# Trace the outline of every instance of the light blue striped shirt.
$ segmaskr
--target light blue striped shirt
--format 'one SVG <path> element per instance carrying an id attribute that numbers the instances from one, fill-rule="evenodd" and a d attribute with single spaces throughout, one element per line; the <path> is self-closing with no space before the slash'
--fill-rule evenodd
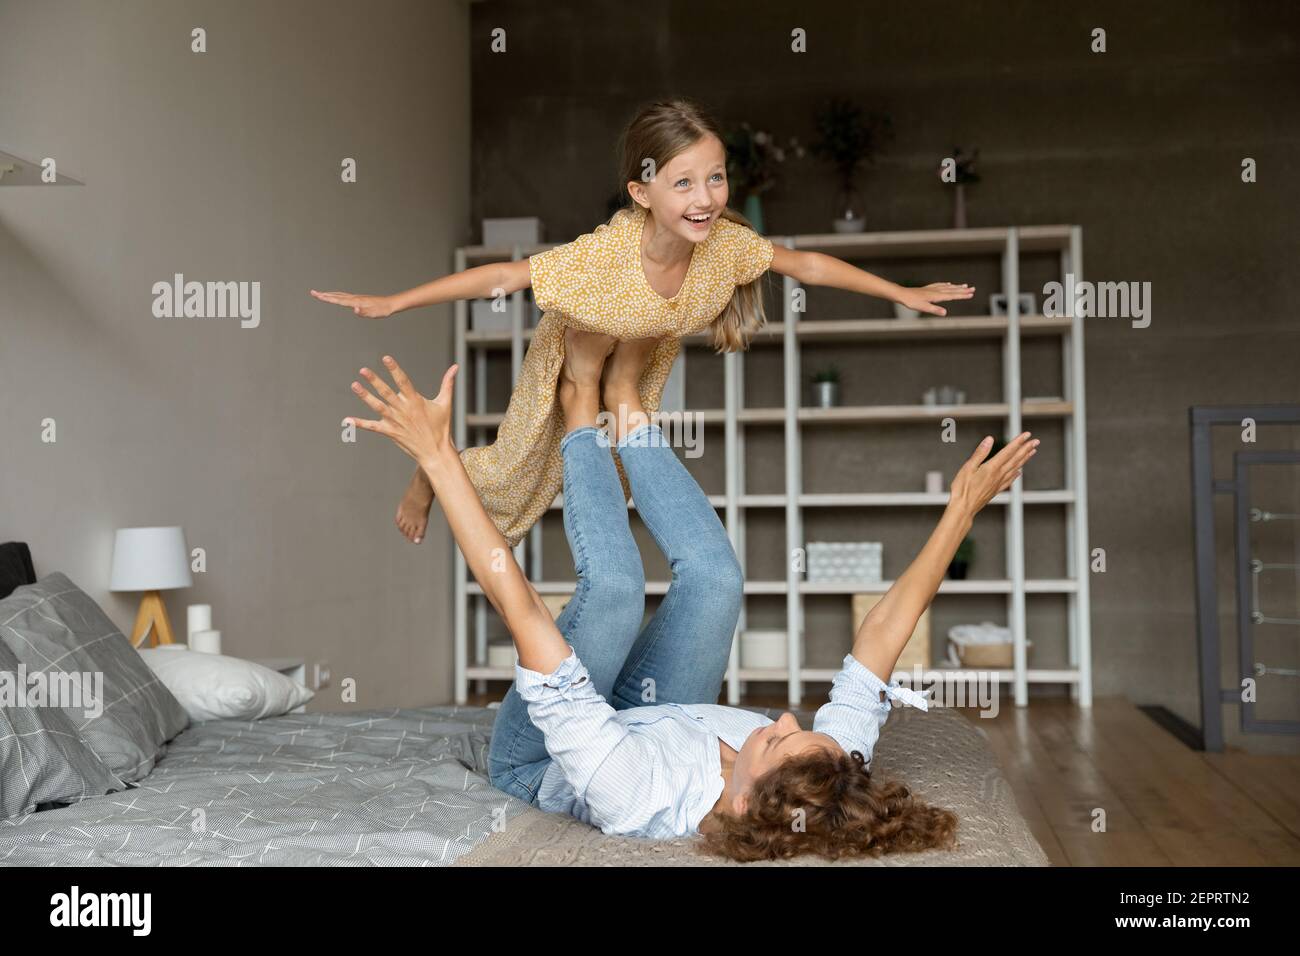
<path id="1" fill-rule="evenodd" d="M 770 718 L 748 710 L 714 704 L 659 704 L 616 710 L 593 688 L 586 668 L 573 651 L 550 675 L 516 665 L 516 688 L 524 699 L 532 722 L 542 733 L 553 761 L 545 772 L 538 793 L 538 806 L 545 811 L 567 813 L 608 833 L 664 839 L 697 833 L 700 821 L 713 809 L 724 788 L 719 739 L 738 752 L 751 732 L 773 722 Z M 928 711 L 927 696 L 893 682 L 887 684 L 849 653 L 833 680 L 829 701 L 815 713 L 813 730 L 832 736 L 847 752 L 857 749 L 868 762 L 892 705 L 879 694 Z"/>

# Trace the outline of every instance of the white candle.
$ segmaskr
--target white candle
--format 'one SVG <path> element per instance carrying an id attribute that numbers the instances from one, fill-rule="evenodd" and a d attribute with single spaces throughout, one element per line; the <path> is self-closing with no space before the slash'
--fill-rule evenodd
<path id="1" fill-rule="evenodd" d="M 187 640 L 192 640 L 194 633 L 198 631 L 210 630 L 212 625 L 211 616 L 211 605 L 205 604 L 196 604 L 187 606 Z"/>
<path id="2" fill-rule="evenodd" d="M 926 493 L 937 494 L 944 492 L 944 473 L 941 471 L 928 471 L 926 474 Z"/>
<path id="3" fill-rule="evenodd" d="M 208 629 L 194 632 L 190 637 L 190 649 L 196 652 L 216 654 L 221 654 L 221 631 Z"/>

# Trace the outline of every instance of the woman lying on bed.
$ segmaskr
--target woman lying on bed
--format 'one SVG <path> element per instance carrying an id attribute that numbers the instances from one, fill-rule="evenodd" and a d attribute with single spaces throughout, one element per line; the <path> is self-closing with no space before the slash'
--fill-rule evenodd
<path id="1" fill-rule="evenodd" d="M 447 370 L 435 399 L 424 399 L 391 357 L 384 357 L 397 391 L 368 369 L 360 370 L 378 397 L 354 381 L 352 388 L 381 418 L 351 422 L 390 438 L 423 467 L 471 571 L 508 627 L 518 651 L 516 678 L 495 720 L 489 756 L 491 784 L 547 811 L 566 812 L 609 833 L 668 838 L 699 832 L 710 852 L 743 861 L 788 857 L 811 852 L 832 858 L 952 846 L 956 825 L 953 813 L 920 803 L 902 783 L 873 781 L 868 764 L 893 698 L 927 709 L 924 696 L 880 677 L 889 675 L 975 516 L 995 494 L 1010 487 L 1039 443 L 1024 432 L 989 461 L 987 437 L 957 472 L 943 517 L 918 556 L 865 618 L 811 730 L 802 730 L 790 712 L 775 721 L 753 712 L 717 704 L 742 599 L 743 580 L 733 549 L 712 506 L 640 405 L 636 384 L 652 340 L 625 341 L 569 330 L 557 397 L 563 407 L 563 518 L 578 577 L 573 597 L 554 620 L 483 508 L 449 436 L 456 365 Z M 638 512 L 670 563 L 673 583 L 644 630 L 644 574 L 612 452 L 615 441 Z M 596 425 L 601 398 L 608 409 L 628 408 L 607 433 Z"/>

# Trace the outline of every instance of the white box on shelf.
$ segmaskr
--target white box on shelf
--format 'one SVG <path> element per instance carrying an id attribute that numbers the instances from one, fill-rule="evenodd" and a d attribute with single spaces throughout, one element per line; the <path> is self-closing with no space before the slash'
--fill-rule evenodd
<path id="1" fill-rule="evenodd" d="M 487 645 L 487 666 L 495 669 L 508 668 L 513 669 L 518 659 L 516 647 L 512 641 L 499 642 L 494 640 Z"/>
<path id="2" fill-rule="evenodd" d="M 883 544 L 879 542 L 807 542 L 807 581 L 815 582 L 880 583 L 883 579 Z"/>
<path id="3" fill-rule="evenodd" d="M 740 645 L 740 666 L 745 669 L 783 669 L 788 667 L 788 633 L 784 630 L 747 629 L 741 632 Z M 801 634 L 800 647 L 800 666 L 803 666 L 805 655 L 805 644 Z"/>
<path id="4" fill-rule="evenodd" d="M 519 217 L 515 218 L 486 218 L 482 220 L 483 242 L 485 246 L 533 245 L 541 243 L 542 225 L 541 220 L 536 217 Z"/>
<path id="5" fill-rule="evenodd" d="M 492 307 L 494 300 L 486 299 L 478 299 L 471 302 L 471 330 L 478 332 L 509 332 L 511 328 L 511 315 L 508 301 L 506 301 L 507 308 L 495 312 Z"/>

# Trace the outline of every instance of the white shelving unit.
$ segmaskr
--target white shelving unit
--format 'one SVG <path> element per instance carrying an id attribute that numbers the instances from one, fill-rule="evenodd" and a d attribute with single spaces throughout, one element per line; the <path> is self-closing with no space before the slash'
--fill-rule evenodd
<path id="1" fill-rule="evenodd" d="M 991 503 L 1007 508 L 1005 577 L 996 579 L 944 580 L 938 594 L 1004 594 L 1014 642 L 1013 667 L 992 673 L 1012 686 L 1015 705 L 1028 705 L 1028 684 L 1066 684 L 1079 706 L 1092 706 L 1087 521 L 1086 442 L 1082 317 L 1072 314 L 1062 317 L 1019 314 L 1017 296 L 1008 294 L 1008 315 L 845 320 L 806 319 L 792 309 L 797 281 L 784 276 L 780 321 L 769 322 L 750 347 L 779 347 L 783 350 L 784 406 L 777 408 L 744 408 L 744 353 L 724 354 L 724 408 L 693 410 L 706 425 L 722 425 L 725 444 L 725 493 L 709 498 L 722 511 L 730 539 L 744 568 L 746 513 L 757 508 L 784 511 L 787 553 L 803 546 L 803 511 L 809 508 L 943 507 L 948 495 L 916 492 L 811 494 L 802 491 L 802 429 L 847 424 L 939 422 L 943 419 L 1001 421 L 1008 436 L 1020 433 L 1026 420 L 1057 419 L 1063 422 L 1065 488 L 1025 492 L 1019 482 Z M 1001 340 L 1003 352 L 1002 402 L 941 406 L 899 405 L 816 408 L 801 406 L 801 343 L 933 340 L 973 338 Z M 768 238 L 789 248 L 820 251 L 846 259 L 908 258 L 999 255 L 1003 291 L 1018 290 L 1021 253 L 1058 252 L 1062 284 L 1067 273 L 1082 281 L 1081 227 L 1063 225 L 849 234 L 804 235 Z M 791 707 L 800 707 L 805 682 L 829 682 L 836 671 L 799 666 L 804 596 L 884 592 L 891 582 L 874 585 L 809 583 L 789 560 L 784 580 L 746 580 L 745 594 L 785 595 L 790 667 L 783 669 L 741 670 L 738 642 L 734 642 L 727 680 L 727 702 L 740 704 L 744 681 L 785 682 Z M 464 369 L 473 350 L 475 394 L 471 412 L 464 375 L 456 381 L 455 436 L 461 448 L 473 428 L 475 444 L 486 444 L 503 415 L 486 412 L 486 352 L 509 348 L 514 382 L 533 331 L 524 323 L 525 297 L 521 290 L 512 296 L 510 332 L 470 331 L 468 302 L 456 302 L 455 359 Z M 463 556 L 455 549 L 455 694 L 458 705 L 467 702 L 470 680 L 482 694 L 490 681 L 510 681 L 514 670 L 485 667 L 488 602 L 477 584 L 469 580 Z M 1029 670 L 1026 661 L 1026 597 L 1038 594 L 1067 595 L 1068 667 Z M 1065 579 L 1029 579 L 1024 568 L 1024 506 L 1061 504 L 1066 508 Z M 1027 335 L 1061 337 L 1063 401 L 1024 401 L 1021 394 L 1020 343 Z M 744 491 L 744 448 L 747 429 L 782 426 L 784 439 L 785 494 L 749 494 Z M 532 571 L 542 567 L 542 522 L 516 547 L 516 556 L 542 595 L 572 593 L 574 583 L 540 581 Z M 456 270 L 485 262 L 522 259 L 555 244 L 506 247 L 465 246 L 456 252 Z M 973 672 L 947 666 L 928 669 L 959 679 Z M 474 662 L 469 661 L 469 607 L 473 600 Z M 648 582 L 647 594 L 666 594 L 669 582 Z M 746 628 L 746 610 L 743 606 L 737 632 Z M 899 670 L 896 677 L 907 682 L 912 674 Z M 702 333 L 685 341 L 704 344 Z"/>

